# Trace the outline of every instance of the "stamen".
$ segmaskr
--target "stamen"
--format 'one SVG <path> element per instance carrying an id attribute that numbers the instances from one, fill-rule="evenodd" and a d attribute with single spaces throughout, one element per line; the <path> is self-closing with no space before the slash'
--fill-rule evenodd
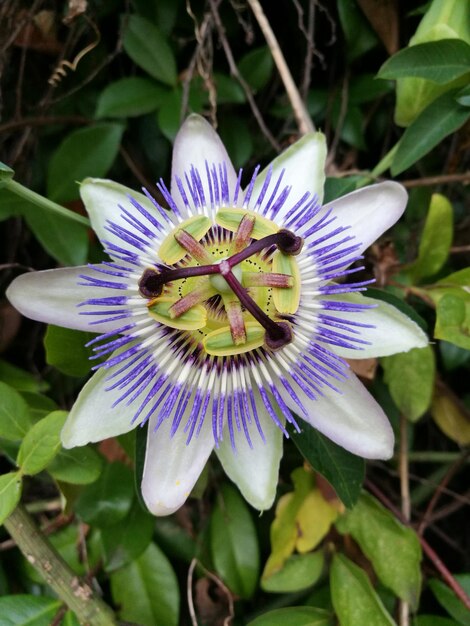
<path id="1" fill-rule="evenodd" d="M 196 305 L 208 299 L 212 296 L 216 294 L 216 290 L 212 289 L 208 279 L 202 279 L 203 283 L 189 293 L 178 300 L 170 307 L 169 312 L 172 319 L 180 316 Z"/>
<path id="2" fill-rule="evenodd" d="M 174 237 L 179 244 L 186 249 L 191 256 L 199 262 L 209 264 L 212 259 L 211 255 L 207 251 L 202 244 L 195 239 L 190 233 L 183 229 L 179 229 L 174 233 Z"/>
<path id="3" fill-rule="evenodd" d="M 289 288 L 294 285 L 294 279 L 291 275 L 279 273 L 259 272 L 243 272 L 243 283 L 245 287 L 266 287 Z"/>
<path id="4" fill-rule="evenodd" d="M 231 333 L 234 344 L 237 346 L 245 344 L 247 339 L 245 325 L 240 301 L 232 294 L 231 296 L 227 295 L 223 295 L 223 300 L 224 306 L 228 319 Z"/>
<path id="5" fill-rule="evenodd" d="M 246 214 L 240 222 L 231 245 L 230 250 L 231 255 L 241 252 L 247 245 L 252 234 L 255 223 L 255 217 L 250 215 Z"/>

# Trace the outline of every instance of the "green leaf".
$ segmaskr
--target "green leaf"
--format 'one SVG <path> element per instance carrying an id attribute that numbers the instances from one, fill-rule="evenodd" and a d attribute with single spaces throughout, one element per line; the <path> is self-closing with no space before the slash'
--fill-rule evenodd
<path id="1" fill-rule="evenodd" d="M 70 611 L 67 611 L 61 623 L 61 626 L 80 626 L 78 619 L 75 614 Z"/>
<path id="2" fill-rule="evenodd" d="M 183 528 L 171 517 L 159 517 L 154 520 L 154 530 L 155 538 L 159 546 L 172 558 L 184 561 L 189 564 L 195 556 L 197 552 L 197 547 L 196 540 L 190 535 L 189 530 Z"/>
<path id="3" fill-rule="evenodd" d="M 178 86 L 177 88 L 167 92 L 159 109 L 157 115 L 157 120 L 158 126 L 163 134 L 169 141 L 173 142 L 180 127 L 181 123 L 182 88 Z M 191 112 L 201 112 L 203 105 L 203 100 L 197 89 L 190 89 L 189 98 L 189 103 Z"/>
<path id="4" fill-rule="evenodd" d="M 461 105 L 466 107 L 470 107 L 470 85 L 468 85 L 456 94 L 456 101 Z"/>
<path id="5" fill-rule="evenodd" d="M 41 380 L 32 374 L 5 361 L 0 358 L 0 380 L 20 391 L 38 392 L 42 391 L 46 391 L 49 387 L 45 381 Z"/>
<path id="6" fill-rule="evenodd" d="M 384 370 L 384 378 L 394 402 L 403 414 L 411 421 L 416 421 L 424 414 L 430 405 L 434 386 L 435 370 L 435 362 L 433 350 L 429 345 L 424 348 L 416 348 L 407 352 L 381 358 L 380 362 Z"/>
<path id="7" fill-rule="evenodd" d="M 32 417 L 33 421 L 37 421 L 59 408 L 57 404 L 51 398 L 39 393 L 20 391 L 21 395 L 28 405 L 31 417 Z"/>
<path id="8" fill-rule="evenodd" d="M 97 105 L 95 116 L 97 118 L 112 117 L 122 118 L 138 116 L 153 112 L 158 109 L 167 90 L 160 85 L 148 79 L 141 77 L 128 77 L 109 84 L 100 95 Z"/>
<path id="9" fill-rule="evenodd" d="M 233 592 L 243 598 L 250 598 L 255 591 L 259 573 L 259 550 L 255 527 L 249 511 L 244 501 L 236 490 L 225 483 L 221 489 L 211 518 L 210 533 L 210 543 L 213 561 L 217 572 Z"/>
<path id="10" fill-rule="evenodd" d="M 44 339 L 44 345 L 46 353 L 46 361 L 68 376 L 82 377 L 87 375 L 90 370 L 90 362 L 89 360 L 93 353 L 91 349 L 84 345 L 97 335 L 93 334 L 51 325 L 48 326 Z"/>
<path id="11" fill-rule="evenodd" d="M 361 56 L 377 45 L 378 40 L 364 15 L 357 4 L 354 0 L 338 0 L 337 7 L 342 30 L 347 43 L 347 57 L 351 61 Z"/>
<path id="12" fill-rule="evenodd" d="M 95 482 L 99 477 L 103 467 L 103 459 L 90 445 L 71 449 L 62 449 L 48 467 L 48 472 L 58 481 L 79 485 L 89 484 Z"/>
<path id="13" fill-rule="evenodd" d="M 22 482 L 20 472 L 11 472 L 0 476 L 0 524 L 3 524 L 4 520 L 14 511 L 20 499 L 22 490 Z M 2 614 L 0 609 L 0 615 Z"/>
<path id="14" fill-rule="evenodd" d="M 32 596 L 32 595 L 17 594 L 12 596 L 5 596 L 0 598 L 0 608 L 1 622 L 2 626 L 50 626 L 54 618 L 61 606 L 61 602 L 52 598 Z"/>
<path id="15" fill-rule="evenodd" d="M 462 40 L 453 38 L 423 43 L 406 48 L 400 51 L 385 62 L 380 69 L 377 77 L 385 79 L 395 79 L 407 76 L 412 76 L 430 80 L 439 84 L 445 84 L 465 74 L 470 72 L 470 46 Z"/>
<path id="16" fill-rule="evenodd" d="M 176 61 L 173 53 L 165 38 L 157 27 L 145 18 L 136 15 L 132 15 L 126 18 L 127 23 L 127 27 L 124 33 L 123 42 L 123 46 L 126 52 L 132 60 L 152 77 L 168 85 L 175 86 L 177 79 Z"/>
<path id="17" fill-rule="evenodd" d="M 442 268 L 448 257 L 453 235 L 453 209 L 452 205 L 446 197 L 440 194 L 433 194 L 431 200 L 423 232 L 420 240 L 418 256 L 417 260 L 409 266 L 406 270 L 411 276 L 414 281 L 419 281 L 423 278 L 434 275 Z"/>
<path id="18" fill-rule="evenodd" d="M 22 213 L 29 227 L 46 252 L 61 264 L 75 266 L 84 264 L 88 256 L 89 241 L 87 232 L 82 225 L 59 215 L 43 211 L 31 203 L 24 202 Z"/>
<path id="19" fill-rule="evenodd" d="M 436 320 L 435 333 L 436 338 L 445 340 L 465 349 L 470 350 L 470 298 L 463 288 L 458 296 L 453 293 L 444 293 L 443 297 L 439 299 L 436 309 L 437 316 Z"/>
<path id="20" fill-rule="evenodd" d="M 285 562 L 282 569 L 268 577 L 262 579 L 261 586 L 264 591 L 275 593 L 290 593 L 302 590 L 316 583 L 321 576 L 324 564 L 324 558 L 322 550 L 311 553 L 290 556 Z"/>
<path id="21" fill-rule="evenodd" d="M 233 78 L 224 74 L 216 73 L 214 75 L 214 81 L 217 94 L 217 100 L 218 104 L 240 104 L 244 103 L 246 99 L 244 91 L 238 82 Z"/>
<path id="22" fill-rule="evenodd" d="M 392 176 L 396 176 L 407 169 L 431 150 L 446 137 L 461 127 L 470 117 L 470 110 L 458 104 L 455 99 L 456 91 L 454 90 L 445 93 L 431 103 L 406 130 L 401 139 L 391 167 Z"/>
<path id="23" fill-rule="evenodd" d="M 261 90 L 268 82 L 272 74 L 274 65 L 271 53 L 267 46 L 263 46 L 250 51 L 241 58 L 238 64 L 238 68 L 240 73 L 254 92 Z"/>
<path id="24" fill-rule="evenodd" d="M 86 523 L 100 527 L 107 527 L 117 523 L 124 519 L 130 510 L 134 496 L 133 472 L 121 463 L 106 464 L 98 480 L 87 487 L 82 493 L 76 503 L 75 508 L 76 512 Z"/>
<path id="25" fill-rule="evenodd" d="M 448 586 L 439 580 L 435 579 L 429 580 L 429 585 L 435 596 L 439 602 L 452 617 L 463 626 L 470 626 L 470 613 L 461 601 Z M 470 574 L 463 574 L 461 575 L 455 575 L 455 579 L 463 588 L 467 595 L 470 595 Z"/>
<path id="26" fill-rule="evenodd" d="M 79 190 L 77 182 L 89 176 L 96 177 L 104 177 L 111 167 L 118 153 L 124 127 L 120 124 L 100 123 L 93 126 L 73 131 L 62 142 L 52 156 L 49 163 L 47 181 L 48 196 L 54 201 L 65 202 L 79 198 Z"/>
<path id="27" fill-rule="evenodd" d="M 412 610 L 416 610 L 418 604 L 421 585 L 421 550 L 419 541 L 414 531 L 402 525 L 395 517 L 368 494 L 363 493 L 354 508 L 339 518 L 336 524 L 337 529 L 343 534 L 349 533 L 359 545 L 362 551 L 372 563 L 375 571 L 381 582 L 390 589 L 400 598 L 411 605 Z"/>
<path id="28" fill-rule="evenodd" d="M 0 381 L 0 436 L 12 441 L 22 439 L 31 426 L 32 422 L 30 411 L 27 404 L 19 392 L 5 383 Z"/>
<path id="29" fill-rule="evenodd" d="M 61 447 L 60 434 L 68 414 L 66 411 L 54 411 L 38 422 L 28 431 L 21 444 L 17 459 L 17 463 L 20 468 L 22 473 L 28 475 L 34 475 L 45 469 L 58 453 Z"/>
<path id="30" fill-rule="evenodd" d="M 114 602 L 121 607 L 120 614 L 120 619 L 144 626 L 177 626 L 179 622 L 179 589 L 177 579 L 170 562 L 155 544 L 150 544 L 144 553 L 137 559 L 130 564 L 116 571 L 111 574 L 111 589 Z"/>
<path id="31" fill-rule="evenodd" d="M 289 606 L 291 607 L 276 609 L 268 612 L 261 615 L 248 623 L 247 626 L 332 626 L 333 620 L 329 612 L 325 610 L 317 608 L 304 606 Z"/>
<path id="32" fill-rule="evenodd" d="M 396 626 L 391 617 L 384 607 L 378 595 L 374 590 L 366 573 L 343 555 L 336 554 L 333 559 L 330 575 L 331 595 L 334 608 L 340 622 L 341 626 L 357 626 L 361 624 L 369 626 Z"/>
<path id="33" fill-rule="evenodd" d="M 0 185 L 4 182 L 9 180 L 13 178 L 14 174 L 14 170 L 2 162 L 0 160 Z"/>
<path id="34" fill-rule="evenodd" d="M 360 74 L 356 76 L 351 76 L 351 79 L 349 87 L 348 102 L 353 105 L 359 105 L 374 100 L 393 91 L 393 82 L 378 81 L 373 74 Z"/>
<path id="35" fill-rule="evenodd" d="M 155 523 L 155 518 L 142 509 L 139 504 L 136 498 L 128 515 L 116 525 L 106 527 L 102 532 L 101 537 L 105 561 L 105 570 L 109 572 L 113 571 L 129 563 L 137 558 L 144 552 L 151 542 Z"/>
<path id="36" fill-rule="evenodd" d="M 363 459 L 347 451 L 330 440 L 297 416 L 297 421 L 301 429 L 300 433 L 288 425 L 289 434 L 301 453 L 314 469 L 324 476 L 330 483 L 345 506 L 349 508 L 353 506 L 359 497 L 365 473 L 365 463 Z"/>

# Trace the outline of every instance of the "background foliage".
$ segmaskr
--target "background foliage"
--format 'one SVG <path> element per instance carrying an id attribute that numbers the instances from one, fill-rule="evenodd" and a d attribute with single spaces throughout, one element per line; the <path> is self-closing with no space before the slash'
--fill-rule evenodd
<path id="1" fill-rule="evenodd" d="M 61 450 L 59 434 L 67 413 L 89 372 L 86 334 L 23 320 L 4 299 L 0 303 L 0 521 L 6 521 L 20 499 L 72 571 L 103 597 L 114 613 L 91 624 L 126 622 L 143 626 L 188 624 L 270 626 L 385 625 L 448 626 L 469 625 L 470 564 L 465 521 L 469 501 L 467 447 L 470 442 L 470 268 L 468 186 L 470 127 L 470 6 L 466 0 L 397 3 L 393 0 L 283 0 L 261 3 L 315 125 L 326 133 L 329 147 L 327 201 L 382 177 L 396 176 L 410 191 L 409 207 L 400 224 L 368 251 L 366 273 L 378 282 L 371 294 L 394 304 L 426 329 L 433 340 L 430 347 L 358 364 L 360 375 L 389 415 L 399 442 L 394 460 L 365 464 L 314 432 L 286 441 L 276 508 L 256 517 L 213 459 L 186 505 L 172 517 L 155 519 L 143 509 L 134 477 L 142 455 L 134 433 L 94 446 Z M 72 2 L 3 0 L 0 6 L 1 131 L 0 206 L 3 289 L 22 271 L 100 260 L 102 254 L 84 219 L 76 182 L 87 176 L 109 177 L 136 189 L 143 185 L 158 197 L 155 180 L 169 177 L 172 140 L 187 112 L 203 113 L 216 125 L 236 166 L 248 170 L 265 163 L 300 136 L 289 98 L 249 4 L 232 0 L 85 0 Z M 0 532 L 0 625 L 77 625 L 79 613 L 68 610 L 20 551 L 3 527 Z M 77 219 L 45 209 L 21 184 L 74 211 Z"/>

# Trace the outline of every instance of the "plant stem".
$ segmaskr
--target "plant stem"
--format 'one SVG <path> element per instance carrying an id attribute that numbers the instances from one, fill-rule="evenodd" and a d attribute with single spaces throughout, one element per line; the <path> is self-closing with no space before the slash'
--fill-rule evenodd
<path id="1" fill-rule="evenodd" d="M 408 423 L 406 417 L 402 414 L 400 417 L 400 445 L 399 468 L 400 482 L 401 504 L 401 509 L 403 517 L 406 523 L 409 524 L 411 519 L 411 507 L 409 483 L 408 437 Z M 399 622 L 400 626 L 409 626 L 409 603 L 400 599 L 399 608 Z"/>
<path id="2" fill-rule="evenodd" d="M 25 508 L 20 504 L 4 522 L 5 527 L 29 563 L 35 568 L 63 602 L 74 612 L 79 622 L 84 626 L 116 626 L 117 622 L 111 609 L 98 597 L 87 583 L 82 582 L 79 578 L 69 567 L 55 549 L 37 527 Z"/>
<path id="3" fill-rule="evenodd" d="M 58 204 L 29 189 L 16 181 L 12 179 L 4 182 L 3 187 L 18 196 L 50 212 L 53 212 L 78 223 L 89 228 L 90 224 L 89 219 Z"/>
<path id="4" fill-rule="evenodd" d="M 250 6 L 270 49 L 273 58 L 285 87 L 287 95 L 290 101 L 300 132 L 304 134 L 315 131 L 313 123 L 290 72 L 277 40 L 258 0 L 247 0 Z"/>

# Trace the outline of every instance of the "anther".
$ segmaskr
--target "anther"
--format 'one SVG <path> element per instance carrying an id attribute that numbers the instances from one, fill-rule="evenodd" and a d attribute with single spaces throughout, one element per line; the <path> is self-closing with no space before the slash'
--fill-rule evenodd
<path id="1" fill-rule="evenodd" d="M 290 231 L 286 229 L 282 229 L 277 233 L 278 237 L 277 245 L 279 250 L 286 254 L 291 255 L 298 255 L 302 249 L 303 245 L 303 239 Z"/>
<path id="2" fill-rule="evenodd" d="M 162 292 L 164 284 L 177 280 L 198 276 L 202 276 L 220 273 L 219 265 L 214 264 L 206 265 L 165 270 L 159 271 L 151 269 L 146 269 L 139 281 L 139 290 L 142 295 L 147 298 L 154 298 L 159 296 Z"/>
<path id="3" fill-rule="evenodd" d="M 302 249 L 303 243 L 303 239 L 286 229 L 280 229 L 277 233 L 267 236 L 255 241 L 243 250 L 231 256 L 227 259 L 231 267 L 238 264 L 264 249 L 276 245 L 282 253 L 289 255 L 298 255 Z"/>

